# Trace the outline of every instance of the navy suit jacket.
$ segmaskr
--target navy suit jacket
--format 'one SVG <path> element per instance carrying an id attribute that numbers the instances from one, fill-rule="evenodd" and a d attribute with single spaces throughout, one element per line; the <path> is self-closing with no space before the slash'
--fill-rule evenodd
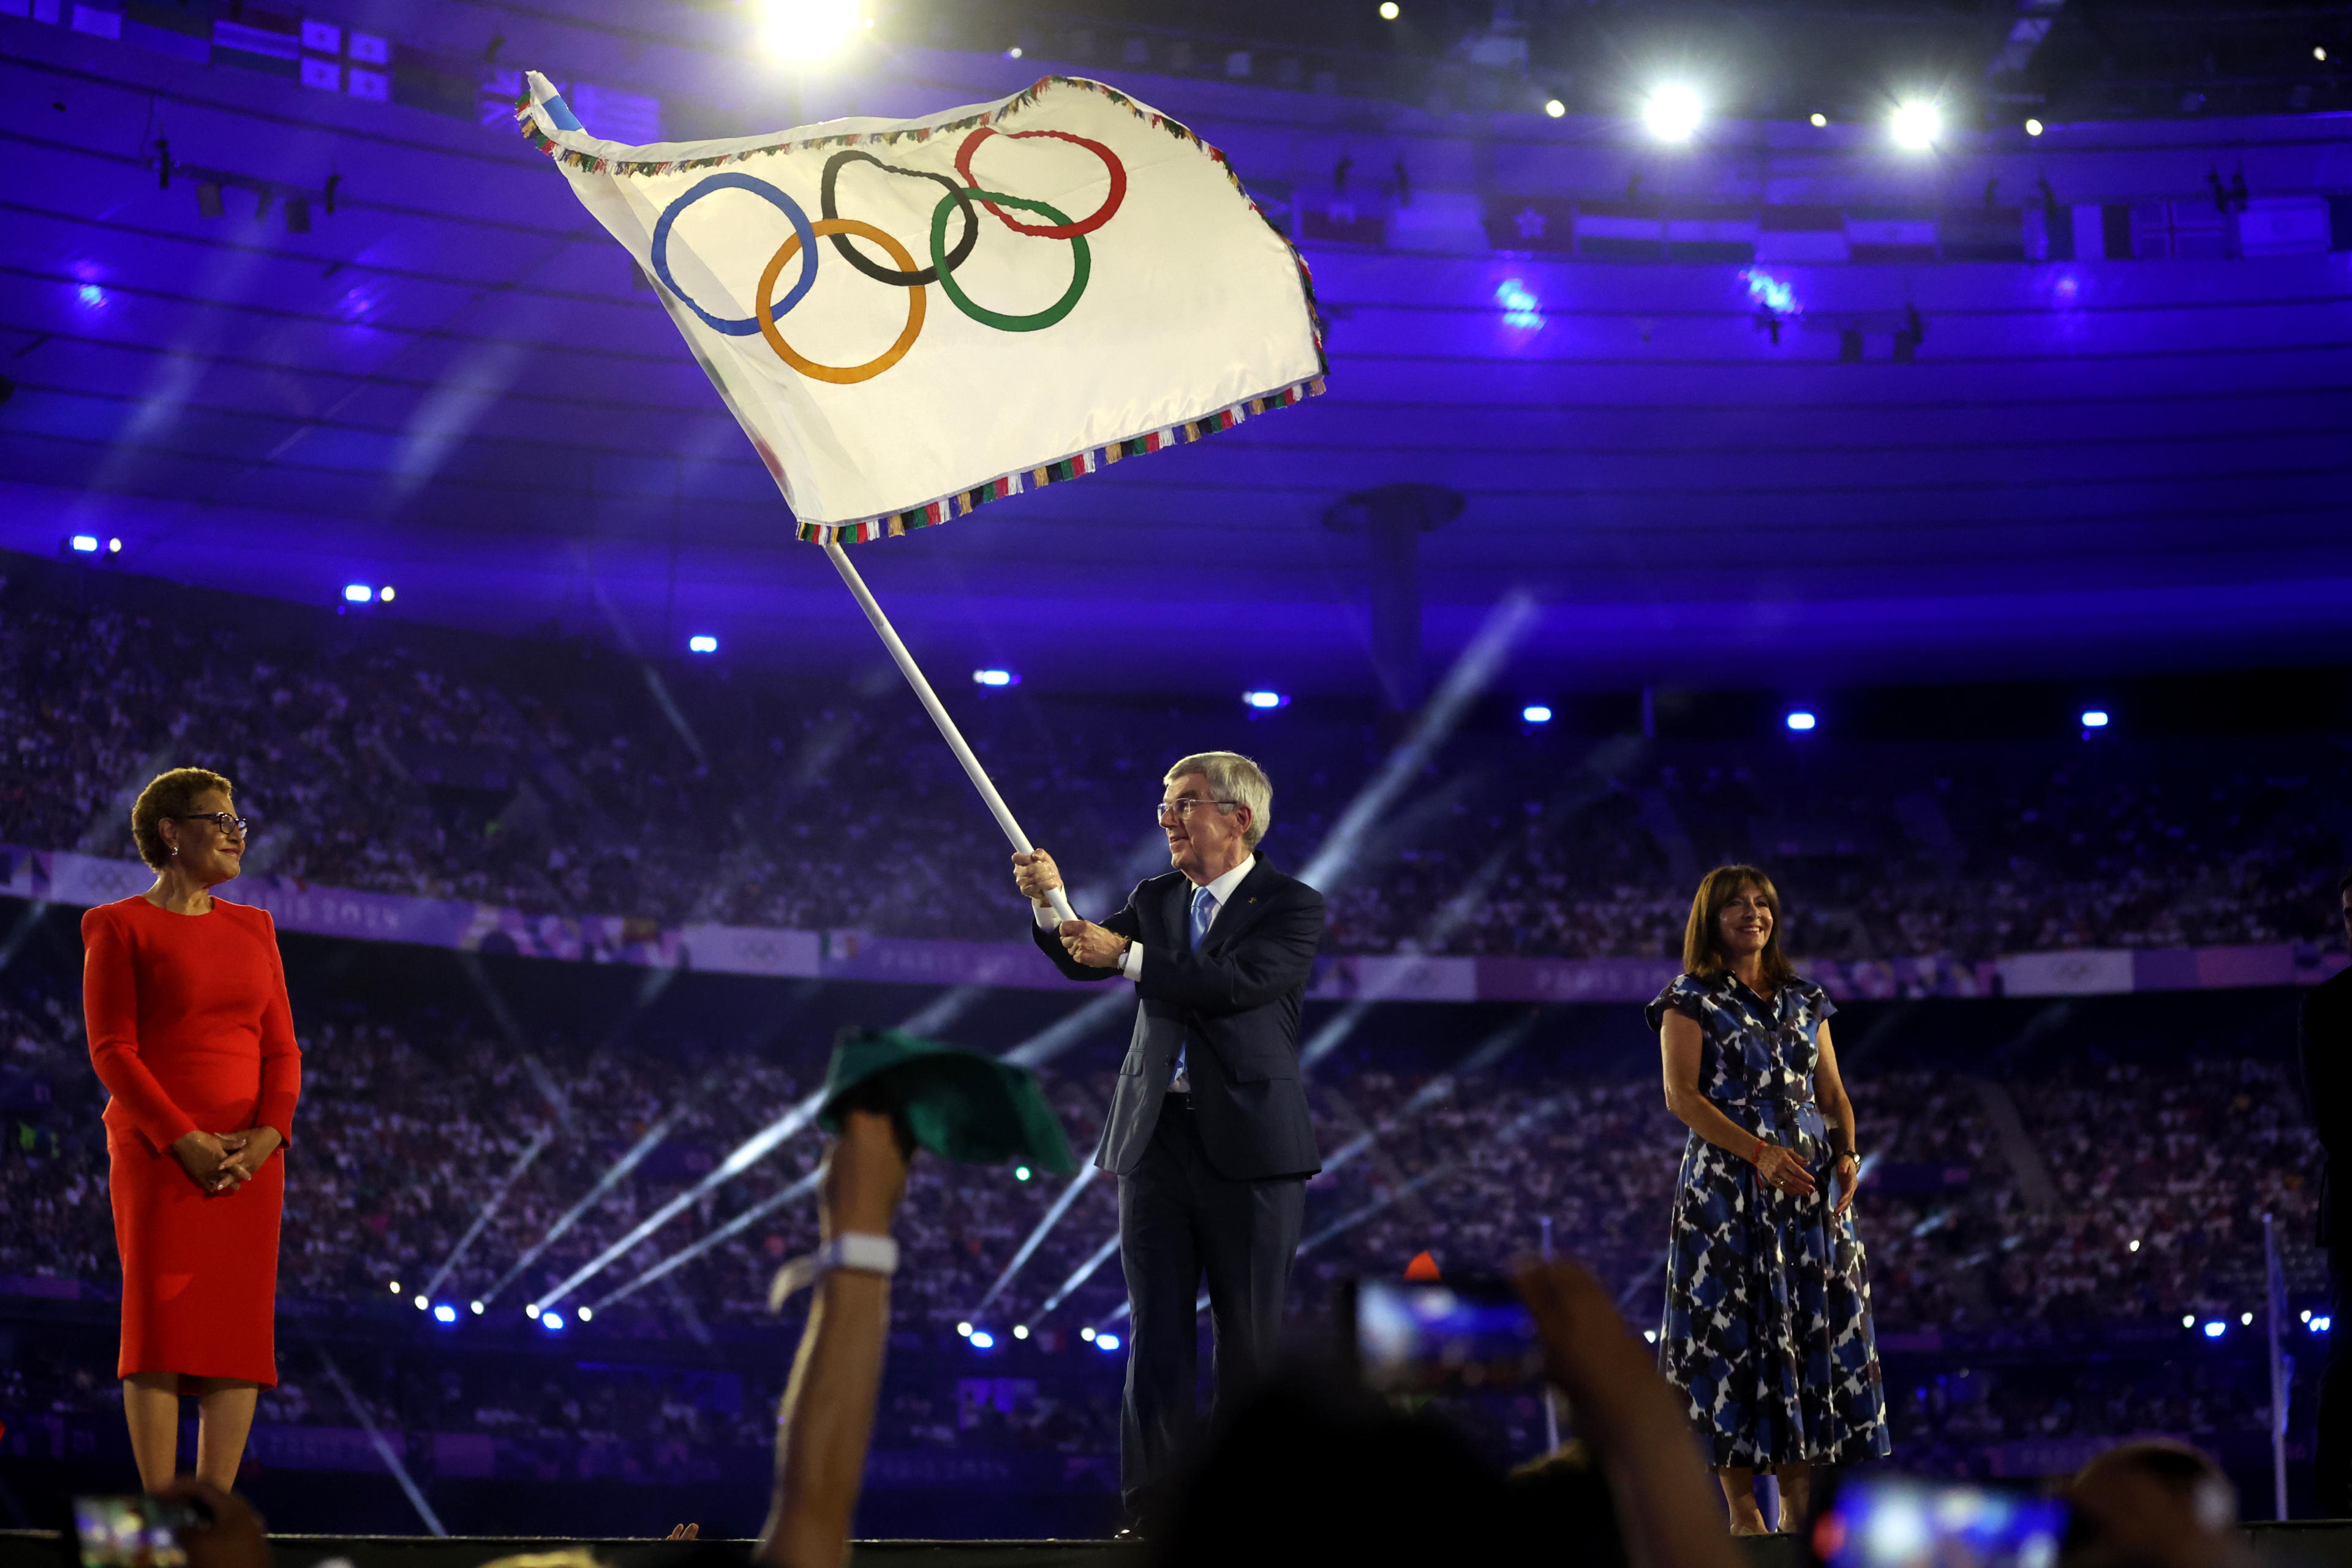
<path id="1" fill-rule="evenodd" d="M 1217 916 L 1198 952 L 1189 946 L 1190 879 L 1174 871 L 1141 882 L 1124 909 L 1100 923 L 1143 946 L 1137 1018 L 1096 1157 L 1098 1167 L 1123 1175 L 1133 1170 L 1149 1146 L 1181 1044 L 1190 1040 L 1187 1066 L 1197 1124 L 1208 1159 L 1218 1173 L 1236 1181 L 1307 1175 L 1321 1168 L 1297 1062 L 1302 1003 L 1325 921 L 1325 900 L 1314 889 L 1275 869 L 1262 855 Z M 1031 920 L 1032 937 L 1066 974 L 1084 981 L 1120 978 L 1119 971 L 1088 967 L 1072 960 L 1055 934 Z"/>

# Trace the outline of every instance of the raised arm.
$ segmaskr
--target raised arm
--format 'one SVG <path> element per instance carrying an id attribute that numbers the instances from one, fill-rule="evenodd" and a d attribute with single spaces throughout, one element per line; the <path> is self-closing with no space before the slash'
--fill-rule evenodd
<path id="1" fill-rule="evenodd" d="M 93 1066 L 104 1087 L 124 1109 L 133 1126 L 159 1150 L 168 1150 L 183 1136 L 198 1131 L 191 1119 L 165 1091 L 142 1058 L 138 1033 L 138 984 L 129 942 L 111 914 L 102 908 L 89 910 L 82 922 L 85 953 L 84 992 L 87 1032 Z"/>
<path id="2" fill-rule="evenodd" d="M 1115 956 L 1103 965 L 1085 963 L 1070 952 L 1057 918 L 1045 901 L 1046 894 L 1064 886 L 1053 858 L 1042 847 L 1012 856 L 1017 887 L 1032 903 L 1031 938 L 1066 976 L 1081 982 L 1113 979 L 1120 973 Z M 1072 930 L 1107 931 L 1116 938 L 1132 940 L 1140 929 L 1132 898 L 1127 906 L 1097 926 L 1083 921 L 1068 923 Z M 1100 942 L 1106 952 L 1114 952 L 1119 943 Z"/>
<path id="3" fill-rule="evenodd" d="M 751 1557 L 765 1568 L 842 1568 L 847 1560 L 848 1533 L 862 1481 L 882 1372 L 889 1320 L 889 1279 L 876 1273 L 835 1269 L 820 1279 L 779 1415 L 775 1479 L 770 1514 Z M 820 1190 L 821 1233 L 827 1241 L 847 1232 L 887 1237 L 905 1185 L 908 1162 L 887 1112 L 852 1110 L 844 1113 L 841 1137 L 828 1157 Z"/>
<path id="4" fill-rule="evenodd" d="M 1660 1027 L 1665 1100 L 1669 1110 L 1701 1138 L 1755 1164 L 1764 1178 L 1784 1191 L 1807 1194 L 1817 1189 L 1808 1170 L 1796 1153 L 1741 1127 L 1704 1094 L 1699 1084 L 1703 1060 L 1703 1032 L 1697 1021 L 1671 1008 L 1664 1013 Z"/>
<path id="5" fill-rule="evenodd" d="M 1307 984 L 1325 923 L 1325 902 L 1321 895 L 1302 887 L 1281 907 L 1268 910 L 1244 936 L 1216 952 L 1197 952 L 1173 946 L 1145 946 L 1142 956 L 1138 992 L 1146 998 L 1168 1001 L 1210 1015 L 1235 1013 L 1264 1005 Z"/>

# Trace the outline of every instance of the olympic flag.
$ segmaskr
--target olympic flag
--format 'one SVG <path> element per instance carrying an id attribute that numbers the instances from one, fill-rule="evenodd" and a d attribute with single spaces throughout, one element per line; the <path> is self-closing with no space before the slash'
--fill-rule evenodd
<path id="1" fill-rule="evenodd" d="M 805 541 L 852 543 L 946 521 L 985 502 L 1205 435 L 1321 391 L 1326 366 L 1305 263 L 1251 202 L 1222 154 L 1173 121 L 1101 83 L 1053 76 L 1004 100 L 908 121 L 840 119 L 763 138 L 628 146 L 589 135 L 546 78 L 533 71 L 517 114 L 527 138 L 554 157 L 581 201 L 634 258 L 786 497 Z"/>

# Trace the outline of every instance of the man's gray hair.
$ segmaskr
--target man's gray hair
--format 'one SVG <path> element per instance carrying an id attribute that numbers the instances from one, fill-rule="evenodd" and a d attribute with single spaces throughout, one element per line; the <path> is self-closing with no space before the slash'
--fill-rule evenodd
<path id="1" fill-rule="evenodd" d="M 1189 774 L 1199 773 L 1206 776 L 1212 797 L 1221 802 L 1230 801 L 1251 809 L 1252 821 L 1244 835 L 1245 845 L 1254 851 L 1271 824 L 1272 785 L 1263 768 L 1248 757 L 1229 751 L 1190 754 L 1171 765 L 1162 782 L 1170 784 Z"/>

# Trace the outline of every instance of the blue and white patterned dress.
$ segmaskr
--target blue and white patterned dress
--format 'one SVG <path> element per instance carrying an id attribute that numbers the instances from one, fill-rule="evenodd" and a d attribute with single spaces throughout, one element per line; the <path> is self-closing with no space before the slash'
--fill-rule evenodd
<path id="1" fill-rule="evenodd" d="M 1737 978 L 1684 975 L 1667 986 L 1645 1011 L 1654 1030 L 1670 1008 L 1697 1021 L 1704 1034 L 1698 1088 L 1730 1120 L 1800 1154 L 1818 1187 L 1811 1197 L 1786 1194 L 1766 1184 L 1748 1160 L 1691 1133 L 1684 1153 L 1670 1233 L 1665 1307 L 1659 1342 L 1661 1371 L 1682 1392 L 1716 1467 L 1764 1467 L 1796 1463 L 1850 1464 L 1890 1452 L 1863 1251 L 1849 1214 L 1834 1217 L 1826 1124 L 1813 1094 L 1820 1025 L 1836 1010 L 1823 989 L 1794 979 L 1768 1004 Z"/>

